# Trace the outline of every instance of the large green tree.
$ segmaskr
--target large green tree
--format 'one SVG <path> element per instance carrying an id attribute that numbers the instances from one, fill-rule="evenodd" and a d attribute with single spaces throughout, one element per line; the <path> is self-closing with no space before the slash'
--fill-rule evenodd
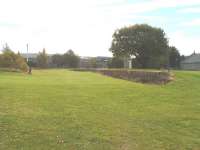
<path id="1" fill-rule="evenodd" d="M 113 57 L 108 63 L 108 67 L 111 68 L 123 68 L 124 64 L 123 59 L 122 59 L 118 57 Z"/>
<path id="2" fill-rule="evenodd" d="M 68 50 L 63 56 L 63 62 L 65 67 L 72 68 L 77 68 L 79 66 L 79 62 L 80 60 L 79 56 L 76 55 L 73 51 L 74 50 Z"/>
<path id="3" fill-rule="evenodd" d="M 180 68 L 181 57 L 179 52 L 176 47 L 172 46 L 170 46 L 169 49 L 169 66 L 172 68 L 176 69 Z"/>
<path id="4" fill-rule="evenodd" d="M 54 55 L 50 58 L 52 59 L 52 63 L 54 66 L 55 67 L 63 67 L 64 65 L 63 55 L 57 54 Z"/>
<path id="5" fill-rule="evenodd" d="M 150 68 L 158 68 L 166 66 L 168 63 L 168 41 L 166 37 L 165 33 L 162 29 L 154 27 L 152 27 L 146 24 L 138 24 L 131 26 L 122 28 L 115 31 L 113 35 L 113 38 L 110 50 L 113 54 L 114 56 L 119 57 L 127 57 L 134 56 L 134 62 L 136 62 L 137 66 L 135 67 Z"/>
<path id="6" fill-rule="evenodd" d="M 46 53 L 46 51 L 44 48 L 42 52 L 39 52 L 39 53 L 37 57 L 37 63 L 38 67 L 43 68 L 47 68 L 48 66 L 48 57 Z"/>

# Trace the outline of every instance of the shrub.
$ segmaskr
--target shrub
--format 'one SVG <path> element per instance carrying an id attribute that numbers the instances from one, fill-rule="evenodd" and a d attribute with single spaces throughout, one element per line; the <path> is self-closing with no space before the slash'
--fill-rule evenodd
<path id="1" fill-rule="evenodd" d="M 5 49 L 4 47 L 3 54 L 0 54 L 0 67 L 5 68 L 13 69 L 17 69 L 22 71 L 24 72 L 28 71 L 28 66 L 23 57 L 21 56 L 19 55 L 21 54 L 16 54 L 7 47 Z"/>
<path id="2" fill-rule="evenodd" d="M 124 67 L 124 63 L 122 59 L 117 57 L 113 57 L 108 63 L 108 67 L 111 68 L 123 68 Z"/>

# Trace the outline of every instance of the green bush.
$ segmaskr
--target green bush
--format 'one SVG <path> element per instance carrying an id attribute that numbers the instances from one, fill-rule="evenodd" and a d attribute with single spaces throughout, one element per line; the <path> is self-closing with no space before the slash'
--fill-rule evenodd
<path id="1" fill-rule="evenodd" d="M 28 70 L 28 66 L 26 62 L 23 57 L 19 54 L 16 54 L 7 47 L 5 48 L 4 49 L 2 54 L 0 54 L 0 67 L 4 68 L 15 69 L 20 70 L 24 72 L 27 72 Z"/>
<path id="2" fill-rule="evenodd" d="M 120 58 L 116 57 L 113 57 L 108 63 L 108 67 L 111 68 L 123 68 L 124 66 L 124 61 Z"/>

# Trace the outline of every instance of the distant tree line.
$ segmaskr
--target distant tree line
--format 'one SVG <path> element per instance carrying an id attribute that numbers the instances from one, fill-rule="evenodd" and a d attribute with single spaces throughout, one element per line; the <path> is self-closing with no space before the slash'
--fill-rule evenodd
<path id="1" fill-rule="evenodd" d="M 25 72 L 29 71 L 28 70 L 28 67 L 47 68 L 53 68 L 51 67 L 58 68 L 75 68 L 79 67 L 79 65 L 80 57 L 77 55 L 71 50 L 69 50 L 65 53 L 61 55 L 62 54 L 49 55 L 47 54 L 45 49 L 38 53 L 36 58 L 27 58 L 28 56 L 24 57 L 18 52 L 17 54 L 12 51 L 7 44 L 5 45 L 7 46 L 3 47 L 2 54 L 0 54 L 0 68 L 15 69 L 21 70 Z M 27 61 L 28 59 L 28 63 Z"/>
<path id="2" fill-rule="evenodd" d="M 79 66 L 79 62 L 80 60 L 79 56 L 75 54 L 72 50 L 68 50 L 66 53 L 62 54 L 57 54 L 51 55 L 51 56 L 47 54 L 45 49 L 43 49 L 42 52 L 39 52 L 35 60 L 36 61 L 31 60 L 28 62 L 30 66 L 41 68 L 53 68 L 51 67 L 58 68 L 77 68 Z"/>
<path id="3" fill-rule="evenodd" d="M 124 60 L 122 58 L 118 57 L 112 57 L 112 58 L 108 63 L 108 68 L 123 68 L 124 66 Z"/>
<path id="4" fill-rule="evenodd" d="M 113 39 L 109 51 L 112 52 L 113 56 L 112 58 L 106 60 L 98 57 L 95 57 L 84 60 L 82 59 L 71 50 L 68 50 L 65 54 L 60 54 L 48 55 L 45 49 L 38 53 L 36 59 L 28 59 L 28 62 L 22 58 L 20 54 L 16 54 L 6 45 L 3 50 L 3 52 L 0 56 L 0 67 L 7 67 L 14 68 L 22 70 L 27 70 L 28 65 L 33 67 L 44 68 L 54 67 L 57 68 L 73 68 L 82 67 L 81 64 L 85 63 L 85 67 L 94 68 L 106 68 L 104 67 L 113 68 L 123 68 L 126 58 L 132 59 L 132 66 L 135 68 L 169 68 L 180 69 L 180 63 L 184 58 L 184 56 L 181 56 L 178 49 L 173 46 L 169 46 L 168 40 L 164 31 L 160 28 L 153 27 L 146 24 L 137 24 L 135 25 L 121 28 L 116 30 L 113 35 Z"/>
<path id="5" fill-rule="evenodd" d="M 72 50 L 68 50 L 67 52 L 62 55 L 58 54 L 53 55 L 51 59 L 52 59 L 52 64 L 56 67 L 60 68 L 64 67 L 69 68 L 75 68 L 79 67 L 80 57 L 73 52 Z"/>

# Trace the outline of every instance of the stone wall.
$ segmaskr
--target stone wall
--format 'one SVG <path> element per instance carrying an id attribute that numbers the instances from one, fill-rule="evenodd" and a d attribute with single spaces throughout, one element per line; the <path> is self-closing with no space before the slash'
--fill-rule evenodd
<path id="1" fill-rule="evenodd" d="M 91 69 L 87 70 L 83 69 L 76 69 L 76 71 L 90 71 L 99 73 L 104 75 L 109 76 L 116 78 L 132 81 L 140 82 L 145 83 L 165 84 L 172 80 L 172 77 L 170 73 L 169 72 L 159 71 L 149 71 L 131 70 L 121 70 L 115 69 L 117 70 L 107 69 Z"/>

